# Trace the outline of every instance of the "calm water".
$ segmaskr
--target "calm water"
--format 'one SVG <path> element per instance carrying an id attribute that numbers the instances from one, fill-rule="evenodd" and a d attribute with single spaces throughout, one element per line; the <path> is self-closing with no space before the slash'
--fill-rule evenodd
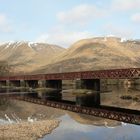
<path id="1" fill-rule="evenodd" d="M 80 140 L 140 140 L 140 126 L 136 125 L 128 124 L 111 120 L 101 118 L 75 113 L 65 111 L 48 107 L 37 105 L 25 102 L 19 101 L 12 101 L 7 100 L 6 102 L 0 102 L 0 124 L 8 123 L 9 122 L 5 114 L 9 117 L 12 122 L 16 122 L 15 116 L 20 119 L 26 121 L 28 120 L 28 117 L 37 118 L 38 120 L 43 119 L 57 119 L 61 120 L 60 126 L 54 130 L 51 134 L 47 135 L 42 139 L 39 140 L 43 140 L 75 140 L 79 139 Z M 128 108 L 140 110 L 140 102 L 132 99 L 128 100 L 124 100 L 119 97 L 126 95 L 127 95 L 139 98 L 140 96 L 139 86 L 135 87 L 110 86 L 106 87 L 106 92 L 101 93 L 101 104 L 106 105 L 122 107 L 122 106 Z M 64 90 L 62 96 L 63 99 L 68 100 L 75 101 L 75 97 L 71 91 L 69 90 Z M 19 90 L 4 89 L 0 91 L 2 93 L 6 92 L 12 94 L 13 92 L 19 94 Z M 35 97 L 33 98 L 44 96 L 40 93 L 33 93 L 35 94 L 30 94 L 30 96 Z M 21 93 L 24 94 L 26 93 Z"/>
<path id="2" fill-rule="evenodd" d="M 59 118 L 63 121 L 62 122 L 58 128 L 54 130 L 53 134 L 47 135 L 41 140 L 78 140 L 76 139 L 83 140 L 140 140 L 140 136 L 139 131 L 140 133 L 140 127 L 135 125 L 125 124 L 123 124 L 113 127 L 99 126 L 82 124 L 77 122 L 72 118 L 68 115 L 65 115 Z"/>

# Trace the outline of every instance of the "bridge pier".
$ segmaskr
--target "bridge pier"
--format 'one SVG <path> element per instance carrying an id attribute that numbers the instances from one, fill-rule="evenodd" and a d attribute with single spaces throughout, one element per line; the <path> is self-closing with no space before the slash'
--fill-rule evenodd
<path id="1" fill-rule="evenodd" d="M 89 89 L 97 91 L 100 91 L 100 79 L 81 79 L 81 88 L 84 89 Z"/>
<path id="2" fill-rule="evenodd" d="M 61 89 L 62 89 L 62 80 L 46 80 L 46 87 L 50 88 Z"/>
<path id="3" fill-rule="evenodd" d="M 16 87 L 20 87 L 20 80 L 10 80 L 9 82 L 9 86 Z"/>
<path id="4" fill-rule="evenodd" d="M 7 86 L 7 84 L 6 80 L 4 81 L 0 81 L 0 87 L 5 86 Z"/>
<path id="5" fill-rule="evenodd" d="M 24 80 L 20 80 L 20 85 L 21 87 L 25 87 L 25 81 Z"/>
<path id="6" fill-rule="evenodd" d="M 38 84 L 38 80 L 25 80 L 25 87 L 38 88 L 39 87 Z"/>
<path id="7" fill-rule="evenodd" d="M 40 80 L 38 81 L 38 85 L 41 89 L 42 88 L 46 87 L 46 80 Z"/>
<path id="8" fill-rule="evenodd" d="M 77 105 L 92 106 L 99 106 L 100 104 L 100 79 L 82 79 L 79 81 L 78 82 L 77 88 L 78 87 L 81 89 L 88 89 L 93 91 L 93 93 L 89 95 L 79 96 L 76 97 L 76 101 Z"/>
<path id="9" fill-rule="evenodd" d="M 76 89 L 88 89 L 96 91 L 100 91 L 100 79 L 82 79 L 80 80 L 76 80 Z"/>

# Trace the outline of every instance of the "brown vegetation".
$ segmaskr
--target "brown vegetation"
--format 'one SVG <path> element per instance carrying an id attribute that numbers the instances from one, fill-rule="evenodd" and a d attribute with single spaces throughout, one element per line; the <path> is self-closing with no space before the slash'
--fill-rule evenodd
<path id="1" fill-rule="evenodd" d="M 37 139 L 42 137 L 47 134 L 51 133 L 51 131 L 59 125 L 59 121 L 57 120 L 45 120 L 43 121 L 38 121 L 30 123 L 28 122 L 24 122 L 15 124 L 1 125 L 0 128 L 0 139 L 19 140 L 37 140 Z"/>
<path id="2" fill-rule="evenodd" d="M 140 45 L 140 41 L 138 40 L 130 40 L 124 41 L 120 39 L 122 38 L 112 37 L 97 37 L 99 38 L 94 38 L 81 40 L 77 42 L 70 47 L 66 50 L 65 49 L 55 45 L 51 45 L 42 43 L 33 43 L 31 44 L 27 42 L 22 42 L 6 43 L 0 46 L 0 56 L 1 56 L 0 60 L 4 60 L 6 61 L 8 60 L 9 65 L 13 67 L 14 69 L 14 73 L 24 74 L 41 73 L 56 73 L 61 72 L 82 71 L 93 70 L 104 69 L 125 68 L 140 67 L 140 50 L 139 52 Z"/>
<path id="3" fill-rule="evenodd" d="M 139 52 L 140 45 L 139 41 L 126 41 L 122 42 L 120 38 L 110 37 L 101 38 L 99 37 L 100 38 L 95 38 L 87 39 L 79 41 L 74 44 L 67 50 L 63 53 L 55 58 L 54 58 L 52 62 L 45 66 L 44 66 L 36 71 L 34 72 L 39 73 L 50 73 L 63 72 L 80 71 L 95 70 L 104 69 L 125 68 L 140 67 L 140 61 L 139 63 L 140 57 L 140 50 Z"/>
<path id="4" fill-rule="evenodd" d="M 42 43 L 38 43 L 20 42 L 16 42 L 10 43 L 11 42 L 0 45 L 0 61 L 8 61 L 8 65 L 13 68 L 13 73 L 11 74 L 21 74 L 21 73 L 25 74 L 34 70 L 35 70 L 40 67 L 46 65 L 50 62 L 51 62 L 52 58 L 65 50 L 65 49 L 55 45 L 53 45 Z"/>
<path id="5" fill-rule="evenodd" d="M 9 66 L 7 61 L 0 61 L 0 76 L 2 76 L 7 75 L 11 73 L 11 67 Z"/>

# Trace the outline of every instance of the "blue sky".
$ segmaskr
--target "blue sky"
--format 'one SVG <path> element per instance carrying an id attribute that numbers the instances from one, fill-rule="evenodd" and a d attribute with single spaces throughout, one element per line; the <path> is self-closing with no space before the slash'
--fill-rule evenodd
<path id="1" fill-rule="evenodd" d="M 99 36 L 114 35 L 119 37 L 136 39 L 140 39 L 140 31 L 139 33 L 140 25 L 140 0 L 77 0 L 73 1 L 63 0 L 18 0 L 0 0 L 0 42 L 7 41 L 25 41 L 42 42 L 46 42 L 60 45 L 64 47 L 68 47 L 76 41 L 80 39 Z"/>

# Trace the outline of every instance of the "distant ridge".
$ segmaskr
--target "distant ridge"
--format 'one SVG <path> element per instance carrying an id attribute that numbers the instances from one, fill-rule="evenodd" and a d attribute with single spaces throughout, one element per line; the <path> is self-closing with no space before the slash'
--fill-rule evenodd
<path id="1" fill-rule="evenodd" d="M 124 38 L 121 38 L 112 36 L 109 36 L 105 37 L 99 37 L 81 40 L 75 43 L 64 52 L 55 58 L 51 63 L 46 65 L 35 71 L 33 72 L 36 73 L 44 73 L 61 72 L 82 71 L 91 70 L 106 69 L 121 68 L 140 67 L 140 41 L 138 40 L 128 40 Z"/>
<path id="2" fill-rule="evenodd" d="M 51 73 L 66 72 L 79 71 L 96 70 L 103 69 L 126 68 L 132 68 L 140 67 L 140 39 L 134 40 L 129 40 L 122 38 L 111 36 L 107 36 L 105 37 L 98 37 L 80 40 L 75 43 L 67 49 L 65 49 L 59 46 L 44 43 L 30 42 L 23 41 L 19 42 L 14 42 L 12 41 L 0 44 L 0 61 L 6 61 L 11 68 L 12 66 L 13 74 L 28 74 Z"/>

